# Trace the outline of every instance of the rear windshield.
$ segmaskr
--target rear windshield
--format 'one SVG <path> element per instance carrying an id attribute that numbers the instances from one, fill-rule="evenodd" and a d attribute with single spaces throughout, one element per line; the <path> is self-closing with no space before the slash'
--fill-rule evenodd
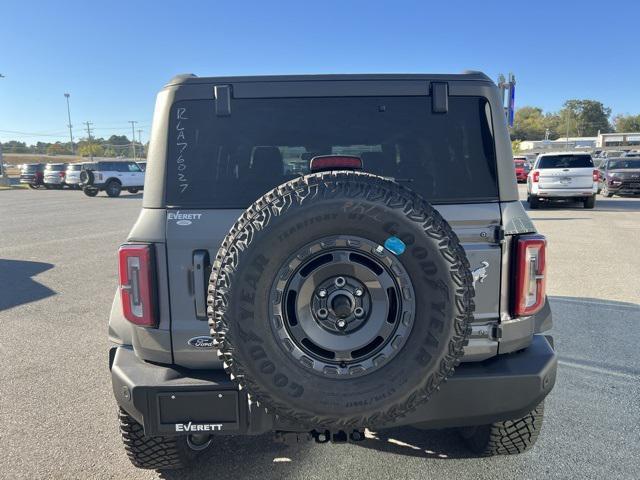
<path id="1" fill-rule="evenodd" d="M 609 161 L 608 167 L 610 170 L 617 169 L 640 169 L 640 159 L 631 159 L 627 160 L 619 160 Z"/>
<path id="2" fill-rule="evenodd" d="M 525 166 L 525 162 L 523 161 L 519 161 L 517 160 L 514 162 L 517 167 L 523 167 Z"/>
<path id="3" fill-rule="evenodd" d="M 27 164 L 22 167 L 22 171 L 28 172 L 32 172 L 42 170 L 42 165 L 38 164 Z"/>
<path id="4" fill-rule="evenodd" d="M 211 208 L 244 208 L 275 186 L 308 172 L 309 160 L 317 155 L 334 154 L 359 155 L 362 159 L 365 171 L 394 178 L 436 203 L 498 200 L 494 143 L 491 131 L 490 112 L 486 99 L 478 97 L 450 97 L 448 113 L 432 114 L 430 97 L 326 97 L 322 98 L 233 99 L 231 116 L 215 116 L 215 102 L 208 100 L 183 101 L 172 105 L 166 185 L 166 201 L 169 206 Z"/>
<path id="5" fill-rule="evenodd" d="M 80 164 L 70 164 L 72 165 L 68 165 L 67 170 L 72 171 L 79 171 L 82 169 L 82 165 Z"/>
<path id="6" fill-rule="evenodd" d="M 67 166 L 64 164 L 50 164 L 46 166 L 46 170 L 51 171 L 62 171 L 66 170 Z"/>
<path id="7" fill-rule="evenodd" d="M 541 157 L 538 166 L 539 169 L 548 168 L 585 168 L 594 166 L 590 155 L 554 155 L 552 156 L 545 156 Z"/>

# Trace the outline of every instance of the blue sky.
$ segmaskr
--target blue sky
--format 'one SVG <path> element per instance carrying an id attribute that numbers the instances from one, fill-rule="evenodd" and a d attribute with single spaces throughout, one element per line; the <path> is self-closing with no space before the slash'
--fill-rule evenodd
<path id="1" fill-rule="evenodd" d="M 631 1 L 584 2 L 546 1 L 527 2 L 461 1 L 348 1 L 288 2 L 174 1 L 44 2 L 3 0 L 0 10 L 0 72 L 7 77 L 0 79 L 0 140 L 49 141 L 68 139 L 64 92 L 70 92 L 74 136 L 78 136 L 83 121 L 93 121 L 96 135 L 131 134 L 129 120 L 137 120 L 145 142 L 149 133 L 155 93 L 173 74 L 190 72 L 200 75 L 388 72 L 459 72 L 465 69 L 482 70 L 494 79 L 502 72 L 515 72 L 518 82 L 516 106 L 533 105 L 556 111 L 567 98 L 590 98 L 602 101 L 616 113 L 640 113 L 640 65 L 638 61 L 640 3 Z"/>

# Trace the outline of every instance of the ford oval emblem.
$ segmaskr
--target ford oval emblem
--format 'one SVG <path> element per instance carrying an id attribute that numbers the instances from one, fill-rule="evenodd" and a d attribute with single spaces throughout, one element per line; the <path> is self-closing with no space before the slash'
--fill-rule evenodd
<path id="1" fill-rule="evenodd" d="M 192 221 L 188 220 L 180 220 L 176 221 L 176 223 L 177 225 L 184 226 L 192 224 Z"/>
<path id="2" fill-rule="evenodd" d="M 200 336 L 191 338 L 188 342 L 192 347 L 198 348 L 207 349 L 214 348 L 213 338 L 209 336 Z"/>

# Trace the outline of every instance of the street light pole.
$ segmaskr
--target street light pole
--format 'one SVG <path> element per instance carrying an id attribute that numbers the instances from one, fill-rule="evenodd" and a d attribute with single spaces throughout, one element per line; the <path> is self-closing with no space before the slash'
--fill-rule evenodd
<path id="1" fill-rule="evenodd" d="M 70 94 L 68 93 L 64 93 L 65 98 L 66 98 L 68 114 L 68 126 L 70 135 L 70 139 L 71 147 L 72 154 L 75 154 L 74 144 L 73 141 L 72 126 L 70 114 L 70 109 L 69 100 Z"/>

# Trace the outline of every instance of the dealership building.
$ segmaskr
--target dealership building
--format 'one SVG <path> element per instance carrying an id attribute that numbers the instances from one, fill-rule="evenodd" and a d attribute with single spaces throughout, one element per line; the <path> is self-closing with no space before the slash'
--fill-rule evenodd
<path id="1" fill-rule="evenodd" d="M 640 132 L 631 132 L 627 133 L 608 133 L 598 134 L 595 147 L 597 148 L 618 147 L 629 147 L 636 148 L 640 147 Z"/>

